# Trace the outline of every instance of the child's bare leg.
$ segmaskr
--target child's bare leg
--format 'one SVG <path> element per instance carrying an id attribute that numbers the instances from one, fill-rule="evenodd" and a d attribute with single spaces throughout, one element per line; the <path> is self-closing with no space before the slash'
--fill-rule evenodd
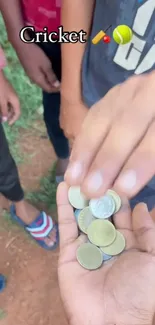
<path id="1" fill-rule="evenodd" d="M 8 145 L 2 126 L 0 122 L 0 149 L 1 147 L 0 154 L 0 191 L 3 195 L 9 201 L 14 202 L 15 208 L 15 212 L 16 216 L 20 218 L 27 226 L 31 224 L 40 215 L 40 211 L 30 204 L 24 200 L 24 193 L 20 183 L 17 168 L 13 159 L 10 153 Z M 45 239 L 45 243 L 49 246 L 53 246 L 52 242 L 55 242 L 56 234 L 55 228 L 50 233 Z M 4 209 L 7 206 L 5 205 Z M 6 199 L 5 202 L 6 204 Z"/>

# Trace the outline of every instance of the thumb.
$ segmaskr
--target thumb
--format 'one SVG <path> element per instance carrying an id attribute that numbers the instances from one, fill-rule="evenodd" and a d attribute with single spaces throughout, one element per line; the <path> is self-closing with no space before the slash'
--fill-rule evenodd
<path id="1" fill-rule="evenodd" d="M 138 248 L 142 251 L 155 255 L 155 225 L 149 212 L 146 204 L 142 203 L 136 206 L 133 212 L 132 218 L 133 228 L 134 233 L 138 244 Z"/>
<path id="2" fill-rule="evenodd" d="M 78 237 L 78 229 L 74 215 L 73 210 L 73 209 L 70 204 L 68 198 L 68 188 L 67 183 L 63 182 L 58 186 L 57 195 L 57 200 L 58 216 L 59 224 L 60 244 L 60 250 L 66 246 L 67 246 L 75 241 Z"/>
<path id="3" fill-rule="evenodd" d="M 1 110 L 1 115 L 2 123 L 5 123 L 8 119 L 8 103 L 7 102 L 3 102 L 2 104 L 1 102 L 0 112 Z"/>
<path id="4" fill-rule="evenodd" d="M 9 125 L 13 125 L 19 118 L 21 113 L 20 107 L 20 103 L 18 97 L 16 95 L 14 96 L 15 95 L 11 96 L 10 103 L 9 102 L 10 106 L 10 112 L 9 121 Z"/>

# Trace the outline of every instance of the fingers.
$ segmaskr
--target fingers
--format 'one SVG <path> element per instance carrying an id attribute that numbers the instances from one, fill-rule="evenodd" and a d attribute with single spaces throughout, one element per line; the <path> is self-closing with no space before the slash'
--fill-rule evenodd
<path id="1" fill-rule="evenodd" d="M 136 206 L 133 212 L 132 218 L 133 230 L 140 250 L 155 255 L 155 225 L 148 211 L 147 206 L 143 203 L 141 203 Z"/>
<path id="2" fill-rule="evenodd" d="M 113 185 L 114 181 L 125 163 L 127 159 L 132 152 L 135 148 L 140 140 L 143 136 L 149 124 L 149 116 L 142 116 L 140 121 L 138 112 L 137 114 L 133 113 L 132 109 L 118 116 L 112 126 L 105 140 L 101 146 L 88 171 L 88 173 L 83 183 L 82 187 L 82 191 L 89 197 L 97 197 L 102 195 L 107 189 Z M 139 128 L 136 127 L 139 122 Z"/>
<path id="3" fill-rule="evenodd" d="M 48 81 L 48 82 L 51 86 L 52 87 L 56 89 L 56 90 L 60 90 L 60 83 L 57 79 L 57 78 L 52 69 L 50 65 L 49 69 L 48 69 L 45 71 L 46 77 Z"/>
<path id="4" fill-rule="evenodd" d="M 112 186 L 123 165 L 128 157 L 133 151 L 140 140 L 144 135 L 148 127 L 150 121 L 150 117 L 146 110 L 141 111 L 144 113 L 139 114 L 139 110 L 135 113 L 136 110 L 132 109 L 122 113 L 121 107 L 118 108 L 119 113 L 116 117 L 113 112 L 113 108 L 109 107 L 110 103 L 109 98 L 104 101 L 102 107 L 104 114 L 103 116 L 101 112 L 101 104 L 99 101 L 91 110 L 85 120 L 81 133 L 75 141 L 71 158 L 71 162 L 65 176 L 66 181 L 71 185 L 80 185 L 82 182 L 82 190 L 86 195 L 88 197 L 97 197 L 102 195 L 108 188 Z M 107 112 L 105 104 L 107 104 L 109 112 Z M 139 128 L 137 130 L 137 124 L 139 124 Z M 115 105 L 115 109 L 117 112 L 117 108 Z"/>
<path id="5" fill-rule="evenodd" d="M 3 116 L 1 119 L 2 123 L 6 123 L 8 121 L 8 117 L 7 116 Z"/>
<path id="6" fill-rule="evenodd" d="M 57 196 L 58 216 L 59 223 L 60 243 L 60 249 L 65 247 L 69 245 L 75 241 L 77 239 L 78 235 L 78 230 L 77 226 L 73 212 L 73 209 L 69 203 L 68 198 L 68 189 L 67 185 L 64 182 L 59 185 L 57 192 Z"/>
<path id="7" fill-rule="evenodd" d="M 110 125 L 112 117 L 112 113 L 113 111 L 112 107 L 109 107 L 108 99 L 110 97 L 106 96 L 104 101 L 103 106 L 100 101 L 95 105 L 91 108 L 84 121 L 80 134 L 76 137 L 72 151 L 70 162 L 69 166 L 65 175 L 65 179 L 69 185 L 80 185 L 88 171 L 89 167 L 101 146 L 108 132 Z M 109 112 L 107 112 L 107 104 L 108 106 Z M 100 111 L 102 107 L 103 111 Z"/>
<path id="8" fill-rule="evenodd" d="M 42 72 L 44 71 L 40 71 L 37 73 L 37 77 L 35 78 L 34 79 L 32 75 L 32 78 L 30 75 L 30 77 L 32 80 L 33 81 L 41 88 L 45 91 L 50 93 L 51 91 L 52 93 L 52 87 L 50 83 L 49 84 L 47 77 L 46 79 L 46 75 Z"/>
<path id="9" fill-rule="evenodd" d="M 60 90 L 60 84 L 52 70 L 51 65 L 50 66 L 45 68 L 43 67 L 40 68 L 40 73 L 41 71 L 42 79 L 41 77 L 39 81 L 38 79 L 39 84 L 41 82 L 40 86 L 41 85 L 42 85 L 41 88 L 43 88 L 45 91 L 45 87 L 47 92 L 53 92 L 54 88 L 56 92 Z"/>
<path id="10" fill-rule="evenodd" d="M 132 231 L 124 229 L 117 229 L 121 232 L 125 239 L 125 250 L 138 249 L 137 244 L 136 238 L 135 237 Z"/>
<path id="11" fill-rule="evenodd" d="M 148 182 L 154 175 L 155 173 L 155 147 L 154 143 L 155 135 L 155 122 L 153 122 L 150 126 L 142 141 L 137 148 L 130 157 L 116 180 L 114 185 L 116 189 L 116 190 L 125 192 L 128 197 L 132 197 L 136 195 Z"/>
<path id="12" fill-rule="evenodd" d="M 148 103 L 151 105 L 150 111 L 146 110 L 146 102 L 141 100 L 141 94 L 144 90 L 146 85 L 146 77 L 141 79 L 141 85 L 139 78 L 134 78 L 118 88 L 114 88 L 107 96 L 95 105 L 89 113 L 84 123 L 82 131 L 76 140 L 72 151 L 71 162 L 65 176 L 66 181 L 71 185 L 81 185 L 82 192 L 89 198 L 96 197 L 103 195 L 107 188 L 118 185 L 115 181 L 120 173 L 124 165 L 126 171 L 126 163 L 133 152 L 136 152 L 139 143 L 143 141 L 151 120 L 153 117 L 153 112 L 151 102 Z M 142 167 L 142 171 L 138 170 L 139 174 L 143 172 L 143 180 L 138 183 L 136 177 L 140 180 L 141 176 L 130 172 L 125 179 L 123 186 L 118 188 L 130 197 L 134 196 L 149 179 L 153 175 L 154 171 L 153 167 L 154 163 L 153 157 L 155 156 L 154 151 L 151 157 L 152 169 L 148 169 L 148 173 L 144 173 L 144 168 L 149 166 L 150 162 L 146 161 L 146 155 Z M 117 90 L 121 88 L 122 100 L 117 94 Z M 129 85 L 132 94 L 128 96 Z M 148 85 L 145 92 L 149 93 Z M 140 152 L 142 157 L 142 149 L 140 146 Z M 138 160 L 137 166 L 141 163 Z M 148 139 L 146 147 L 148 147 Z M 114 108 L 117 114 L 114 113 Z M 124 188 L 126 184 L 127 189 Z"/>
<path id="13" fill-rule="evenodd" d="M 10 100 L 10 109 L 9 124 L 10 126 L 14 124 L 19 118 L 21 113 L 20 107 L 20 103 L 18 97 L 16 96 L 12 96 Z"/>
<path id="14" fill-rule="evenodd" d="M 37 76 L 37 78 L 35 79 L 31 78 L 37 85 L 45 91 L 49 93 L 54 92 L 54 91 L 57 92 L 59 91 L 60 86 L 59 82 L 55 81 L 52 86 L 48 79 L 46 74 L 42 72 L 40 72 Z"/>

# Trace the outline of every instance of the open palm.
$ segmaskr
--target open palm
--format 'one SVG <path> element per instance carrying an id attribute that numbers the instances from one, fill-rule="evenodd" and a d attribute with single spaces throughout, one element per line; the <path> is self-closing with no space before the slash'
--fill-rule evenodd
<path id="1" fill-rule="evenodd" d="M 73 210 L 68 201 L 68 189 L 66 184 L 62 183 L 59 187 L 57 196 L 60 236 L 60 248 L 59 269 L 58 267 L 60 289 L 62 298 L 67 315 L 71 325 L 93 325 L 116 324 L 152 324 L 155 308 L 155 225 L 144 204 L 137 206 L 132 215 L 129 207 L 125 200 L 120 212 L 115 216 L 114 221 L 116 228 L 120 230 L 124 235 L 126 239 L 126 251 L 117 257 L 112 259 L 104 264 L 101 268 L 95 271 L 89 271 L 82 268 L 78 263 L 76 259 L 76 251 L 78 246 L 87 240 L 85 235 L 78 236 L 78 231 L 73 212 Z"/>

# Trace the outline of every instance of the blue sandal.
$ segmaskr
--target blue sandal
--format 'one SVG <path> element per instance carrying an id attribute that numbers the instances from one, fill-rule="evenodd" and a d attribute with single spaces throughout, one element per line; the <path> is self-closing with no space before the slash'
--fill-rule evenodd
<path id="1" fill-rule="evenodd" d="M 59 237 L 58 224 L 53 221 L 51 217 L 46 214 L 45 212 L 41 212 L 35 221 L 34 221 L 29 225 L 25 224 L 16 214 L 15 206 L 13 205 L 11 205 L 10 210 L 11 216 L 13 219 L 15 221 L 26 230 L 39 245 L 43 248 L 47 250 L 53 250 L 58 246 L 59 242 Z M 48 236 L 52 229 L 56 229 L 56 242 L 51 246 L 46 245 L 46 244 L 44 241 L 45 238 L 48 238 Z"/>

